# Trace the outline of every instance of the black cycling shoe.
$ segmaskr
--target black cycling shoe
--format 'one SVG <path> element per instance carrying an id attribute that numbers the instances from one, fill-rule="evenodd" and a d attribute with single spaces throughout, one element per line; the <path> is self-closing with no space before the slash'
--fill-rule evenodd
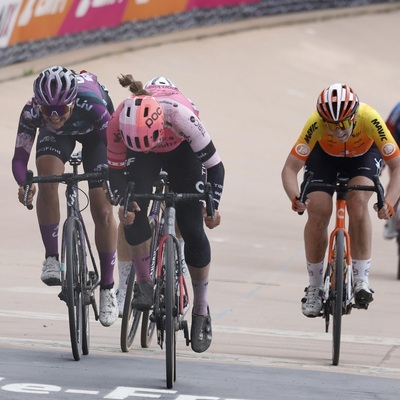
<path id="1" fill-rule="evenodd" d="M 191 336 L 191 346 L 192 350 L 198 353 L 201 353 L 205 351 L 210 347 L 212 339 L 212 331 L 211 318 L 210 314 L 209 307 L 207 307 L 208 315 L 199 315 L 192 313 Z"/>
<path id="2" fill-rule="evenodd" d="M 151 309 L 153 302 L 153 285 L 149 283 L 145 282 L 139 283 L 135 282 L 134 287 L 134 298 L 132 302 L 132 308 L 141 311 L 145 311 Z"/>

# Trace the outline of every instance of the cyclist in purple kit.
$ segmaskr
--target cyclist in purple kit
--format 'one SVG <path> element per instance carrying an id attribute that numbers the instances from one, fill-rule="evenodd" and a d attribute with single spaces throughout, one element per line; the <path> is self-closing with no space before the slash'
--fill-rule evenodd
<path id="1" fill-rule="evenodd" d="M 21 111 L 12 166 L 13 175 L 19 186 L 18 197 L 23 203 L 25 175 L 30 154 L 38 131 L 39 131 L 36 147 L 36 164 L 38 176 L 63 174 L 65 164 L 74 150 L 77 142 L 82 143 L 82 159 L 85 172 L 95 171 L 106 162 L 106 131 L 108 123 L 114 110 L 112 102 L 105 87 L 98 82 L 96 76 L 86 71 L 78 73 L 61 66 L 53 66 L 42 71 L 33 83 L 34 97 L 27 102 Z M 117 233 L 116 222 L 110 205 L 102 189 L 102 182 L 89 182 L 90 209 L 95 226 L 95 241 L 99 256 L 101 273 L 99 318 L 102 325 L 111 326 L 118 317 L 118 309 L 113 277 L 116 251 Z M 58 183 L 39 184 L 36 207 L 39 226 L 45 250 L 41 279 L 48 286 L 60 285 L 60 270 L 58 240 L 60 217 Z M 37 188 L 33 186 L 27 202 L 31 204 Z"/>

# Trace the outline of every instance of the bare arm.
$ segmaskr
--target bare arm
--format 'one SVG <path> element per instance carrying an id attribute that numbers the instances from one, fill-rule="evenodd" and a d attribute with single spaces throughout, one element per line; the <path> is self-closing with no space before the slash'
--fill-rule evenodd
<path id="1" fill-rule="evenodd" d="M 400 193 L 400 157 L 396 157 L 385 162 L 390 170 L 390 177 L 385 198 L 391 205 L 396 206 L 399 199 Z"/>
<path id="2" fill-rule="evenodd" d="M 303 167 L 305 163 L 301 160 L 297 158 L 292 155 L 289 155 L 286 161 L 281 174 L 283 186 L 286 193 L 290 201 L 291 201 L 300 194 L 298 181 L 297 177 L 299 172 Z"/>

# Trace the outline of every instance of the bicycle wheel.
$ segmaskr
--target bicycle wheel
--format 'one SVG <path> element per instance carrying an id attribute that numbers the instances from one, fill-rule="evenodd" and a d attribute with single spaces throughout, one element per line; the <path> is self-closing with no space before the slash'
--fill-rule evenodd
<path id="1" fill-rule="evenodd" d="M 80 272 L 83 263 L 82 242 L 83 238 L 81 236 L 79 222 L 73 217 L 67 219 L 65 236 L 66 268 L 67 294 L 67 302 L 69 318 L 70 337 L 73 356 L 76 361 L 80 360 L 80 356 L 82 352 L 83 314 L 83 302 L 81 288 L 81 279 Z"/>
<path id="2" fill-rule="evenodd" d="M 127 287 L 123 313 L 121 327 L 120 344 L 122 352 L 128 352 L 132 344 L 138 328 L 142 312 L 132 308 L 132 302 L 134 294 L 135 272 L 133 267 L 132 267 L 129 275 Z"/>
<path id="3" fill-rule="evenodd" d="M 151 217 L 149 217 L 149 222 L 152 234 L 150 249 L 150 255 L 151 259 L 150 264 L 150 273 L 153 283 L 153 287 L 156 288 L 156 277 L 157 255 L 157 251 L 159 244 L 159 234 L 158 227 L 155 220 Z M 141 337 L 141 348 L 147 348 L 150 346 L 155 329 L 156 325 L 155 321 L 150 320 L 150 312 L 145 310 L 142 314 Z M 160 221 L 161 216 L 159 216 Z M 153 291 L 156 293 L 156 290 Z"/>
<path id="4" fill-rule="evenodd" d="M 333 289 L 334 297 L 332 300 L 333 328 L 332 334 L 333 336 L 332 361 L 332 365 L 338 365 L 339 361 L 341 336 L 341 328 L 343 308 L 343 267 L 345 251 L 344 244 L 344 234 L 343 230 L 339 230 L 336 235 L 336 248 L 334 260 L 334 270 Z"/>
<path id="5" fill-rule="evenodd" d="M 165 318 L 165 338 L 166 360 L 166 371 L 167 387 L 168 389 L 172 388 L 176 377 L 176 315 L 177 309 L 176 304 L 175 265 L 177 258 L 176 248 L 172 236 L 168 236 L 164 244 L 164 251 L 166 275 Z"/>

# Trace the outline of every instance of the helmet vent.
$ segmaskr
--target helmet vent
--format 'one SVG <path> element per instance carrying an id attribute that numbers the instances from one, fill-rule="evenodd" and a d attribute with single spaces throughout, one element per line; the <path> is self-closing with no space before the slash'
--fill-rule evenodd
<path id="1" fill-rule="evenodd" d="M 136 146 L 137 149 L 141 149 L 140 141 L 138 137 L 136 137 L 134 138 Z"/>
<path id="2" fill-rule="evenodd" d="M 130 135 L 125 135 L 127 136 L 124 136 L 130 146 L 132 146 L 132 142 L 130 137 L 128 136 Z"/>
<path id="3" fill-rule="evenodd" d="M 127 107 L 126 114 L 126 115 L 129 119 L 131 112 L 131 107 Z"/>
<path id="4" fill-rule="evenodd" d="M 144 112 L 144 117 L 148 117 L 149 113 L 149 108 L 147 107 L 145 107 Z"/>

